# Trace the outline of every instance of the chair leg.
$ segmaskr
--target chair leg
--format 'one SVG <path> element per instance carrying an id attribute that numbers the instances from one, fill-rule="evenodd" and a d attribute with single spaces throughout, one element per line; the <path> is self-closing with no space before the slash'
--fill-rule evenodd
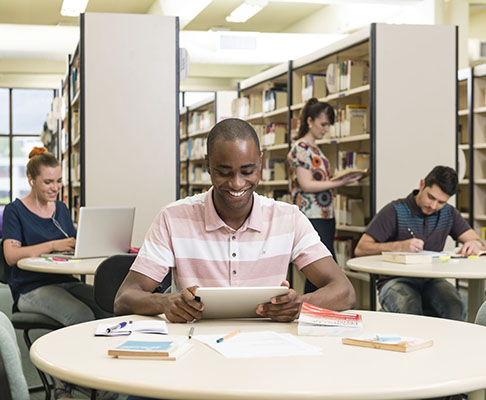
<path id="1" fill-rule="evenodd" d="M 51 390 L 50 385 L 45 374 L 40 370 L 36 368 L 37 371 L 41 380 L 43 388 L 44 388 L 46 395 L 45 400 L 50 400 L 51 398 Z M 27 348 L 30 352 L 30 350 L 32 343 L 32 342 L 29 336 L 29 330 L 25 329 L 23 333 L 24 340 L 27 346 Z"/>
<path id="2" fill-rule="evenodd" d="M 92 389 L 91 392 L 91 400 L 96 400 L 97 389 L 96 391 L 96 389 Z"/>

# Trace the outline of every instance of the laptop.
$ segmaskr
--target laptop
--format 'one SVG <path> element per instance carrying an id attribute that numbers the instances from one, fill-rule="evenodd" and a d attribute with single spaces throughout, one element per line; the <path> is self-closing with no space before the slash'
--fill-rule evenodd
<path id="1" fill-rule="evenodd" d="M 135 207 L 81 207 L 79 216 L 76 243 L 74 252 L 60 252 L 45 254 L 41 255 L 44 257 L 56 257 L 70 259 L 77 259 L 103 257 L 111 256 L 115 254 L 128 253 L 131 243 L 135 211 Z"/>

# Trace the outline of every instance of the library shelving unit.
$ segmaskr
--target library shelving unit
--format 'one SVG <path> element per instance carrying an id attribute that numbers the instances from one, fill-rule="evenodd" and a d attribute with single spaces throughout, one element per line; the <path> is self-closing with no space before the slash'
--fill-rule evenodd
<path id="1" fill-rule="evenodd" d="M 211 180 L 206 168 L 206 142 L 207 136 L 211 128 L 218 122 L 226 118 L 231 117 L 231 106 L 233 101 L 236 97 L 236 91 L 216 91 L 212 95 L 189 106 L 181 109 L 180 114 L 179 132 L 180 138 L 180 165 L 179 169 L 181 178 L 180 187 L 181 197 L 196 194 L 207 190 L 211 185 Z"/>
<path id="2" fill-rule="evenodd" d="M 483 238 L 485 237 L 486 227 L 486 65 L 480 65 L 473 68 L 473 85 L 474 83 L 472 107 L 473 116 L 473 163 L 472 178 L 474 183 L 473 188 L 473 205 L 472 209 L 473 219 L 473 228 L 480 233 Z"/>
<path id="3" fill-rule="evenodd" d="M 472 167 L 471 146 L 470 129 L 473 113 L 470 112 L 470 97 L 472 81 L 472 68 L 466 68 L 458 71 L 458 89 L 457 93 L 458 99 L 458 107 L 457 118 L 458 122 L 457 129 L 457 154 L 456 158 L 457 162 L 456 169 L 458 173 L 459 183 L 459 191 L 456 197 L 456 207 L 460 212 L 463 218 L 467 220 L 472 225 L 471 203 L 473 198 L 471 195 L 470 173 L 473 169 Z"/>
<path id="4" fill-rule="evenodd" d="M 458 142 L 457 151 L 458 169 L 460 177 L 460 191 L 457 201 L 458 207 L 473 229 L 484 238 L 486 234 L 486 64 L 458 71 L 459 100 L 458 121 Z"/>
<path id="5" fill-rule="evenodd" d="M 72 217 L 76 224 L 78 218 L 74 218 L 75 209 L 72 207 L 73 201 L 71 174 L 71 153 L 72 149 L 71 142 L 71 106 L 70 102 L 71 94 L 71 78 L 70 80 L 71 55 L 67 55 L 67 68 L 65 77 L 61 82 L 60 88 L 61 104 L 61 118 L 59 124 L 59 132 L 58 139 L 59 143 L 58 148 L 58 157 L 61 161 L 62 171 L 62 182 L 61 197 L 71 211 Z"/>
<path id="6" fill-rule="evenodd" d="M 149 15 L 87 13 L 80 16 L 80 40 L 74 54 L 69 60 L 68 74 L 62 85 L 62 94 L 65 107 L 61 135 L 61 144 L 65 186 L 63 196 L 71 210 L 75 223 L 79 206 L 136 206 L 132 245 L 140 246 L 147 230 L 161 207 L 178 198 L 179 188 L 179 152 L 178 137 L 174 134 L 179 128 L 178 111 L 179 75 L 178 18 Z"/>
<path id="7" fill-rule="evenodd" d="M 290 99 L 291 88 L 290 61 L 276 66 L 268 70 L 242 81 L 238 85 L 238 97 L 233 107 L 233 116 L 244 119 L 252 125 L 258 134 L 263 154 L 263 161 L 262 176 L 257 191 L 275 199 L 291 202 L 288 190 L 288 175 L 286 163 L 286 159 L 289 149 L 289 140 L 291 128 Z"/>
<path id="8" fill-rule="evenodd" d="M 371 24 L 369 28 L 363 29 L 327 47 L 288 63 L 288 69 L 281 65 L 246 80 L 244 85 L 240 84 L 240 97 L 249 95 L 255 86 L 255 95 L 264 88 L 263 84 L 277 77 L 287 84 L 289 103 L 288 113 L 282 113 L 282 120 L 292 127 L 307 98 L 314 96 L 331 104 L 337 111 L 337 124 L 319 144 L 330 161 L 332 169 L 340 169 L 346 153 L 360 154 L 363 161 L 368 158 L 370 172 L 368 177 L 358 183 L 335 190 L 335 198 L 342 202 L 337 207 L 337 237 L 348 243 L 344 248 L 345 254 L 340 255 L 339 242 L 335 242 L 339 265 L 345 269 L 346 259 L 352 256 L 354 246 L 372 217 L 390 201 L 405 197 L 419 185 L 419 181 L 436 165 L 455 166 L 456 120 L 457 28 L 453 26 Z M 364 284 L 366 279 L 362 274 L 348 272 L 355 286 Z M 263 120 L 264 114 L 241 113 L 251 122 Z M 238 109 L 251 108 L 251 101 L 244 100 Z M 302 278 L 294 276 L 294 287 L 299 290 Z M 291 147 L 288 134 L 286 152 Z"/>

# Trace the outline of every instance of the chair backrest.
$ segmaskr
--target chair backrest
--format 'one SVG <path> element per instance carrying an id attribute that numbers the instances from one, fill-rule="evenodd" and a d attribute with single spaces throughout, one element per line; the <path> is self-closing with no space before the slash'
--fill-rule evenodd
<path id="1" fill-rule="evenodd" d="M 95 274 L 94 283 L 94 295 L 96 303 L 106 312 L 113 313 L 113 306 L 115 297 L 118 290 L 136 257 L 136 254 L 122 254 L 111 256 L 104 260 L 98 267 Z"/>
<path id="2" fill-rule="evenodd" d="M 8 317 L 2 312 L 0 312 L 0 357 L 3 367 L 4 376 L 0 370 L 0 395 L 1 399 L 22 400 L 29 400 L 29 394 L 28 387 L 22 369 L 20 351 L 18 346 L 14 329 Z"/>
<path id="3" fill-rule="evenodd" d="M 113 313 L 114 300 L 118 290 L 129 271 L 130 268 L 136 258 L 136 254 L 119 254 L 107 258 L 99 265 L 96 271 L 94 281 L 94 295 L 96 303 L 106 312 Z M 171 273 L 169 272 L 161 283 L 157 287 L 153 292 L 164 293 L 168 291 L 171 285 Z"/>

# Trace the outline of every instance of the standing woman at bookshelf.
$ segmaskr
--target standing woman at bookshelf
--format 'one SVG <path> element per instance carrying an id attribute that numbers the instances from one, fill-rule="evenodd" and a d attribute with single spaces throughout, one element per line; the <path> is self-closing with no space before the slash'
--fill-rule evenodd
<path id="1" fill-rule="evenodd" d="M 333 196 L 332 189 L 346 185 L 360 179 L 360 175 L 349 175 L 339 180 L 331 181 L 330 176 L 331 167 L 329 161 L 316 143 L 317 139 L 322 139 L 334 122 L 335 117 L 334 110 L 328 103 L 320 102 L 315 98 L 311 98 L 306 103 L 300 114 L 298 134 L 297 139 L 288 155 L 290 189 L 293 202 L 308 218 L 319 235 L 321 240 L 336 260 L 333 243 L 336 227 L 334 215 Z M 311 292 L 318 289 L 307 279 L 305 285 L 305 293 Z"/>
<path id="2" fill-rule="evenodd" d="M 108 316 L 94 301 L 93 287 L 82 282 L 70 275 L 44 273 L 22 270 L 17 267 L 18 260 L 29 257 L 38 257 L 42 254 L 57 251 L 74 251 L 76 233 L 69 211 L 64 203 L 56 200 L 62 184 L 62 174 L 58 159 L 44 148 L 35 147 L 29 155 L 29 161 L 27 165 L 27 175 L 31 190 L 27 196 L 21 199 L 17 199 L 5 207 L 3 217 L 3 247 L 5 259 L 8 265 L 6 272 L 7 280 L 13 296 L 15 310 L 44 314 L 66 326 Z"/>

